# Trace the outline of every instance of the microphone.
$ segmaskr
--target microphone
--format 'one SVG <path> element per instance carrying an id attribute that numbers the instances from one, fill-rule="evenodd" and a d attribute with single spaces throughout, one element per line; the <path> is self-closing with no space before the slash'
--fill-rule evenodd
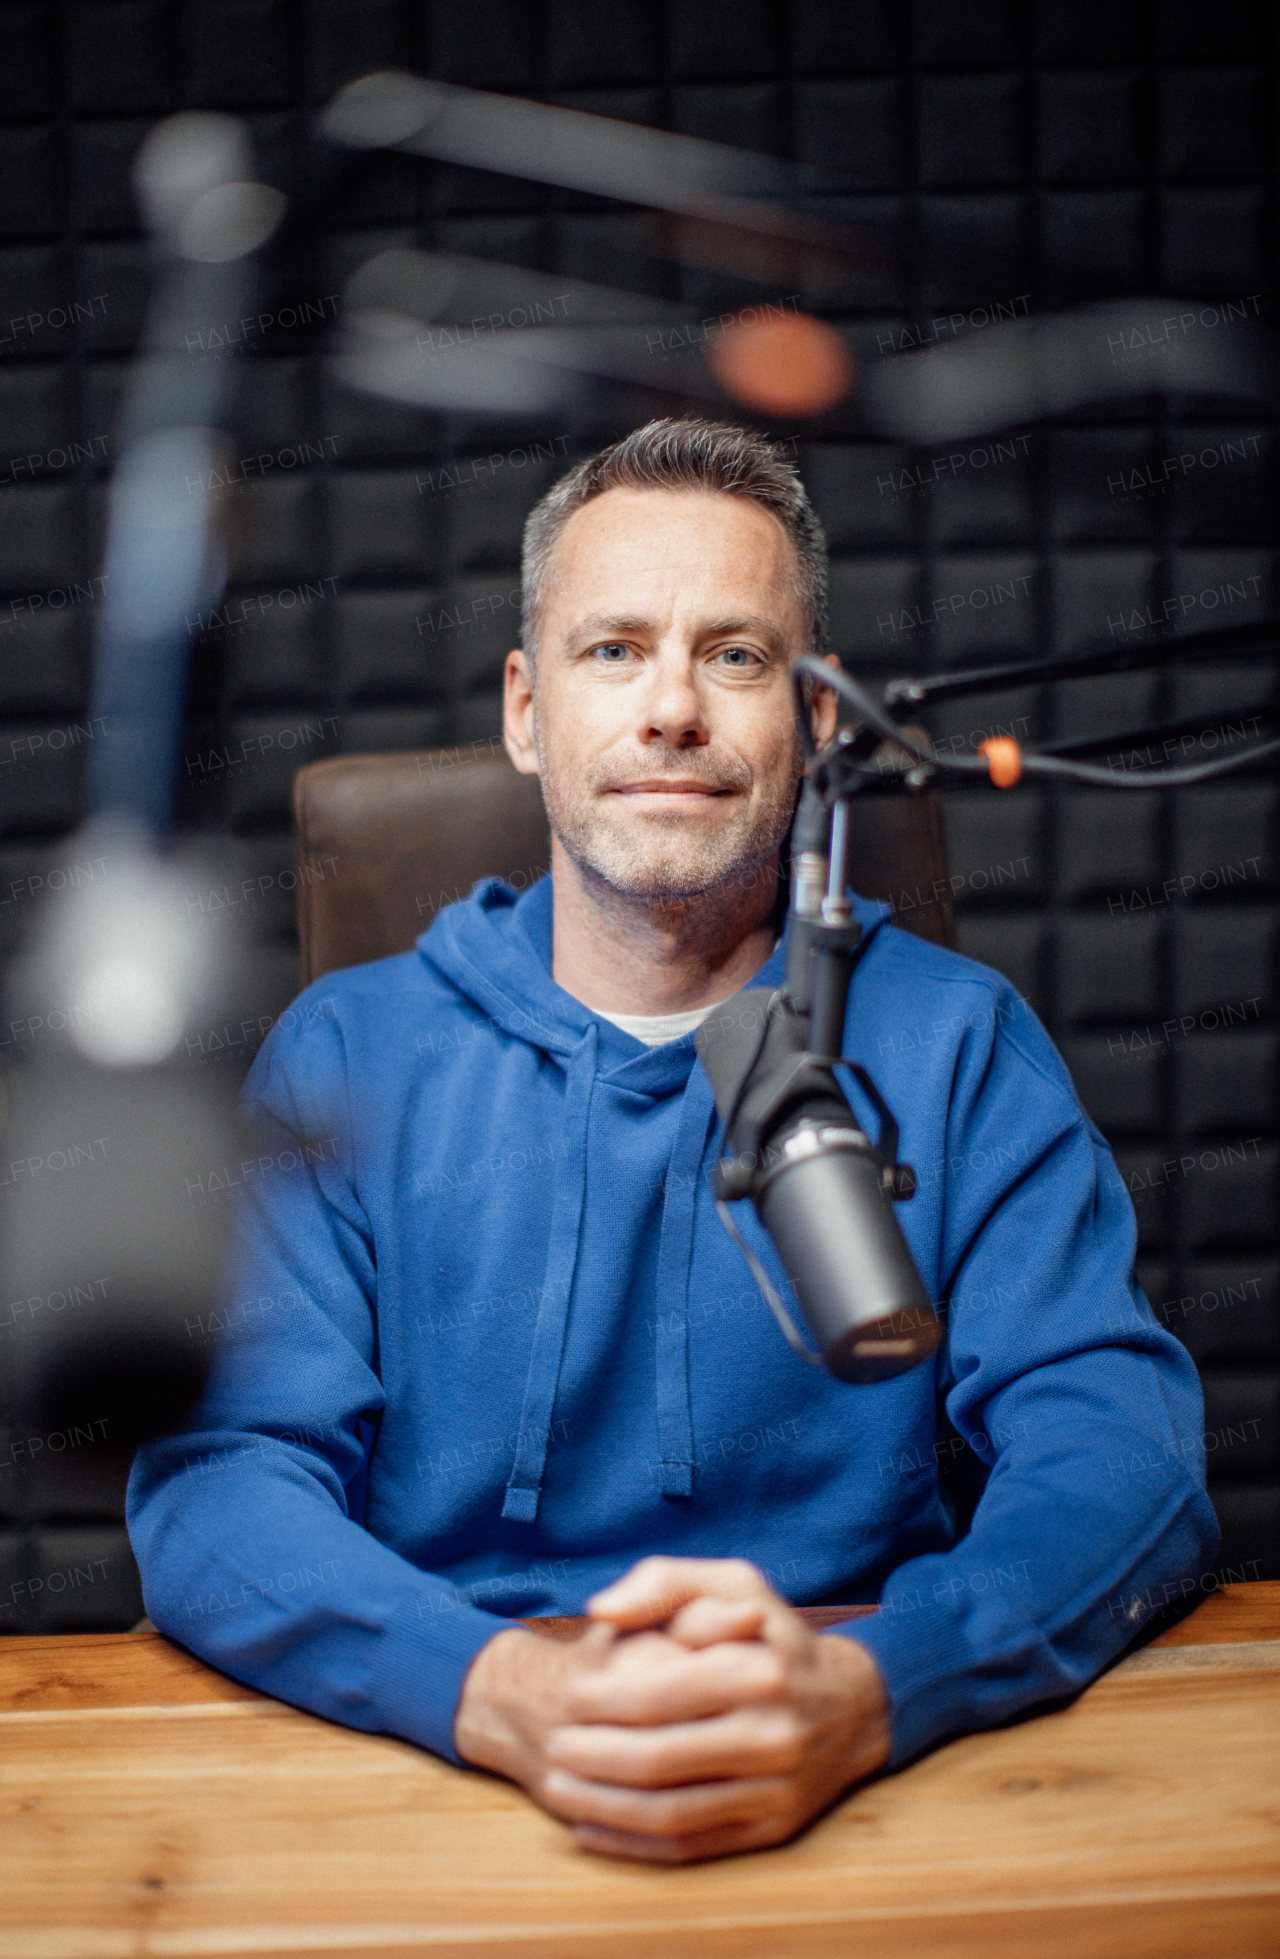
<path id="1" fill-rule="evenodd" d="M 240 944 L 229 928 L 195 909 L 209 888 L 196 865 L 161 859 L 144 832 L 115 821 L 90 826 L 91 879 L 53 897 L 5 990 L 6 1019 L 29 1030 L 24 1058 L 6 1071 L 6 1159 L 0 1180 L 0 1259 L 12 1329 L 0 1357 L 9 1402 L 50 1432 L 86 1422 L 105 1453 L 128 1455 L 139 1443 L 180 1425 L 206 1384 L 221 1297 L 229 1225 L 226 1205 L 205 1192 L 242 1179 L 246 1148 L 229 1079 L 194 1069 L 192 1036 L 232 1016 L 245 969 Z"/>
<path id="2" fill-rule="evenodd" d="M 941 1325 L 907 1246 L 892 1207 L 915 1193 L 915 1171 L 897 1161 L 898 1127 L 865 1068 L 847 1063 L 880 1120 L 875 1142 L 865 1133 L 833 1069 L 841 1057 L 845 1002 L 860 931 L 843 893 L 847 805 L 835 794 L 828 841 L 825 774 L 811 769 L 794 825 L 792 897 L 786 981 L 780 989 L 751 988 L 706 1018 L 695 1040 L 724 1128 L 724 1146 L 712 1177 L 718 1214 L 744 1255 L 792 1351 L 846 1382 L 867 1384 L 895 1376 L 928 1359 L 941 1340 Z M 749 1197 L 778 1254 L 820 1354 L 807 1345 L 728 1209 L 730 1201 Z"/>
<path id="3" fill-rule="evenodd" d="M 192 618 L 220 596 L 228 569 L 207 487 L 234 397 L 231 363 L 191 359 L 195 326 L 242 317 L 259 278 L 251 257 L 277 228 L 285 201 L 276 189 L 250 181 L 249 133 L 233 118 L 193 111 L 169 118 L 150 133 L 135 164 L 135 184 L 149 228 L 156 277 L 138 355 L 129 371 L 119 428 L 121 456 L 109 489 L 104 588 L 93 652 L 93 717 L 105 732 L 92 746 L 85 786 L 89 818 L 77 842 L 89 862 L 45 908 L 3 993 L 13 1030 L 26 1029 L 25 1054 L 0 1091 L 7 1164 L 0 1178 L 0 1273 L 8 1290 L 10 1335 L 0 1352 L 0 1403 L 55 1432 L 80 1425 L 110 1456 L 181 1425 L 207 1381 L 228 1236 L 225 1210 L 205 1197 L 206 1182 L 224 1190 L 244 1152 L 231 1083 L 195 1071 L 191 1052 L 237 997 L 249 963 L 203 911 L 207 888 L 161 849 L 172 823 Z"/>

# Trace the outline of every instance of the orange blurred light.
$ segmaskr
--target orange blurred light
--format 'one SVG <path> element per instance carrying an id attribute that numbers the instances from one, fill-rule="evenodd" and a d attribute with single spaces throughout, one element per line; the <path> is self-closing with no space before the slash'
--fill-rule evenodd
<path id="1" fill-rule="evenodd" d="M 1022 757 L 1019 745 L 1014 739 L 1003 737 L 993 737 L 979 744 L 978 752 L 986 756 L 991 783 L 998 788 L 1010 788 L 1018 782 L 1022 773 Z"/>
<path id="2" fill-rule="evenodd" d="M 792 417 L 813 416 L 833 406 L 851 391 L 857 376 L 853 356 L 837 332 L 827 324 L 803 313 L 766 321 L 752 316 L 762 309 L 751 308 L 707 342 L 706 360 L 720 385 L 739 402 L 759 412 Z"/>

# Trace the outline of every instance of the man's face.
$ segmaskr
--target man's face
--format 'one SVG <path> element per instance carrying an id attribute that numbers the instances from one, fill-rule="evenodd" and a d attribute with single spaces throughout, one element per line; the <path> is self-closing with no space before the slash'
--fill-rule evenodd
<path id="1" fill-rule="evenodd" d="M 794 550 L 782 526 L 766 509 L 744 498 L 714 492 L 613 489 L 574 512 L 561 534 L 549 581 L 532 698 L 522 654 L 508 659 L 507 743 L 517 767 L 540 774 L 552 829 L 572 859 L 621 893 L 656 901 L 692 897 L 719 887 L 769 858 L 787 832 L 801 766 L 788 665 L 807 643 L 806 623 L 793 589 Z"/>

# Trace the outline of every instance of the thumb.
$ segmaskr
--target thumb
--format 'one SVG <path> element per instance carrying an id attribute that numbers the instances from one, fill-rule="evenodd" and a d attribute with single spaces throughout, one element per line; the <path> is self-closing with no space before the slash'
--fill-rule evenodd
<path id="1" fill-rule="evenodd" d="M 696 1649 L 727 1641 L 754 1639 L 761 1633 L 768 1615 L 768 1607 L 764 1602 L 746 1599 L 732 1600 L 705 1596 L 688 1603 L 676 1613 L 666 1629 L 669 1635 L 688 1648 Z"/>

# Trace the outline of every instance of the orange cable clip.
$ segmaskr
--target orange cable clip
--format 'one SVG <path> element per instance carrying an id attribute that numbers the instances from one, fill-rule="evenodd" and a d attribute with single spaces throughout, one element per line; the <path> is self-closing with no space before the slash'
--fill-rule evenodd
<path id="1" fill-rule="evenodd" d="M 1017 784 L 1022 774 L 1022 757 L 1018 742 L 1012 738 L 1002 737 L 993 737 L 979 744 L 978 752 L 986 756 L 991 782 L 998 788 L 1009 788 Z"/>

